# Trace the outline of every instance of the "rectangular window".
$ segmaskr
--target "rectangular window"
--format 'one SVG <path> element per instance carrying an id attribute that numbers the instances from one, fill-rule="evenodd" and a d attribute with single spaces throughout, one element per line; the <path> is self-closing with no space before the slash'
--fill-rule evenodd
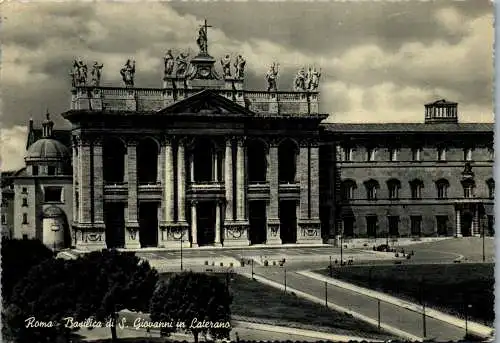
<path id="1" fill-rule="evenodd" d="M 28 224 L 28 215 L 27 213 L 23 213 L 23 217 L 22 224 Z"/>
<path id="2" fill-rule="evenodd" d="M 38 166 L 32 166 L 32 175 L 36 176 L 37 174 L 38 176 L 39 170 Z"/>
<path id="3" fill-rule="evenodd" d="M 22 237 L 23 240 L 28 240 L 28 235 L 27 234 L 23 234 Z"/>
<path id="4" fill-rule="evenodd" d="M 28 192 L 26 187 L 22 187 L 22 192 L 23 194 L 27 194 Z"/>
<path id="5" fill-rule="evenodd" d="M 352 161 L 352 155 L 353 149 L 349 147 L 344 147 L 344 161 Z"/>
<path id="6" fill-rule="evenodd" d="M 411 186 L 411 195 L 412 199 L 421 199 L 421 191 L 422 187 L 421 184 L 417 183 L 412 183 Z"/>
<path id="7" fill-rule="evenodd" d="M 393 148 L 389 150 L 390 157 L 390 161 L 397 161 L 398 159 L 398 149 L 394 148 Z"/>
<path id="8" fill-rule="evenodd" d="M 48 166 L 47 174 L 50 175 L 55 175 L 56 168 L 53 166 Z"/>
<path id="9" fill-rule="evenodd" d="M 465 149 L 464 150 L 464 160 L 467 161 L 472 161 L 472 150 L 471 148 L 467 148 Z"/>
<path id="10" fill-rule="evenodd" d="M 399 198 L 399 187 L 397 185 L 393 184 L 389 186 L 389 199 L 394 200 Z"/>
<path id="11" fill-rule="evenodd" d="M 421 227 L 422 217 L 420 216 L 412 216 L 410 217 L 411 223 L 411 235 L 414 236 L 420 237 L 421 235 Z"/>
<path id="12" fill-rule="evenodd" d="M 355 218 L 353 217 L 344 217 L 343 220 L 343 231 L 342 236 L 345 237 L 353 237 L 354 235 L 354 226 Z"/>
<path id="13" fill-rule="evenodd" d="M 421 155 L 421 149 L 419 148 L 413 148 L 412 151 L 412 161 L 420 161 Z"/>
<path id="14" fill-rule="evenodd" d="M 368 148 L 367 151 L 367 161 L 375 161 L 375 154 L 376 150 L 373 148 Z"/>
<path id="15" fill-rule="evenodd" d="M 375 215 L 368 215 L 370 216 L 366 216 L 367 236 L 371 238 L 376 238 L 377 236 L 378 217 Z"/>
<path id="16" fill-rule="evenodd" d="M 1 217 L 1 224 L 5 225 L 6 223 L 7 225 L 6 216 L 2 214 Z"/>
<path id="17" fill-rule="evenodd" d="M 28 202 L 27 198 L 23 198 L 22 201 L 22 206 L 24 206 L 24 207 L 28 206 Z"/>
<path id="18" fill-rule="evenodd" d="M 447 236 L 448 234 L 448 216 L 444 215 L 438 215 L 437 217 L 436 215 L 437 232 L 438 236 Z"/>
<path id="19" fill-rule="evenodd" d="M 62 192 L 62 187 L 59 187 L 51 186 L 49 187 L 45 187 L 44 190 L 44 201 L 47 202 L 62 202 L 62 196 L 61 198 Z"/>
<path id="20" fill-rule="evenodd" d="M 389 228 L 389 235 L 393 237 L 399 237 L 399 216 L 388 216 Z"/>
<path id="21" fill-rule="evenodd" d="M 473 187 L 471 185 L 468 185 L 464 186 L 464 198 L 472 198 L 474 197 L 473 192 Z"/>
<path id="22" fill-rule="evenodd" d="M 438 161 L 446 161 L 446 149 L 444 148 L 438 148 L 437 154 L 439 155 L 437 157 Z"/>

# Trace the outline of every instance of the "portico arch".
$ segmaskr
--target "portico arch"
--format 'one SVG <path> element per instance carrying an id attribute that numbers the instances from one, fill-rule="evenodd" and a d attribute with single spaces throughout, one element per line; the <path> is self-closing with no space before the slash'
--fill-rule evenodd
<path id="1" fill-rule="evenodd" d="M 125 158 L 127 151 L 126 144 L 120 139 L 116 137 L 106 137 L 103 141 L 103 172 L 104 182 L 108 184 L 120 183 L 124 183 L 125 165 Z"/>
<path id="2" fill-rule="evenodd" d="M 299 150 L 298 144 L 290 138 L 287 138 L 280 142 L 278 149 L 278 160 L 279 179 L 280 183 L 295 183 L 296 181 L 297 158 Z"/>
<path id="3" fill-rule="evenodd" d="M 194 179 L 193 182 L 208 182 L 216 180 L 216 175 L 218 164 L 215 158 L 217 151 L 217 146 L 213 140 L 208 138 L 197 138 L 194 143 L 191 155 L 191 175 Z"/>
<path id="4" fill-rule="evenodd" d="M 248 178 L 251 183 L 265 182 L 266 178 L 268 165 L 267 156 L 268 147 L 265 142 L 260 139 L 249 139 L 247 142 L 248 174 Z"/>
<path id="5" fill-rule="evenodd" d="M 159 145 L 157 141 L 149 137 L 141 139 L 138 143 L 137 148 L 137 176 L 139 184 L 153 184 L 157 182 L 158 170 L 158 165 Z"/>

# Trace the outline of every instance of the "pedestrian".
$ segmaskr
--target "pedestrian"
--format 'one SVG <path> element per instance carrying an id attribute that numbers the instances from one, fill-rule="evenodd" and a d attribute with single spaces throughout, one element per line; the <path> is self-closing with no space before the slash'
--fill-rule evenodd
<path id="1" fill-rule="evenodd" d="M 239 343 L 240 339 L 239 338 L 238 332 L 235 333 L 236 341 L 238 343 Z"/>

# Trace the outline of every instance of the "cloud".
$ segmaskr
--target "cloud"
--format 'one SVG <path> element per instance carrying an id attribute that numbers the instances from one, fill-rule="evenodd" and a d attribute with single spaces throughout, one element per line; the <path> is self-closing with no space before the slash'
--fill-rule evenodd
<path id="1" fill-rule="evenodd" d="M 27 126 L 15 126 L 11 128 L 0 128 L 0 169 L 3 171 L 21 169 L 24 165 L 24 157 L 27 134 Z"/>
<path id="2" fill-rule="evenodd" d="M 4 3 L 2 65 L 3 105 L 2 126 L 8 130 L 26 124 L 29 117 L 40 118 L 47 107 L 55 114 L 65 111 L 69 105 L 69 71 L 73 58 L 81 57 L 90 65 L 96 60 L 104 64 L 102 84 L 107 85 L 122 85 L 119 70 L 129 57 L 137 61 L 136 84 L 141 87 L 160 87 L 163 69 L 162 57 L 169 48 L 175 51 L 190 50 L 192 56 L 197 50 L 195 42 L 197 28 L 205 15 L 213 26 L 209 32 L 209 51 L 217 60 L 226 53 L 243 54 L 247 60 L 247 89 L 265 89 L 264 74 L 274 60 L 280 63 L 279 89 L 289 90 L 298 67 L 314 64 L 322 67 L 321 110 L 339 120 L 378 121 L 423 121 L 423 104 L 440 97 L 460 102 L 461 120 L 492 121 L 493 43 L 492 6 L 488 1 L 466 2 L 439 2 L 287 3 L 244 4 L 236 3 L 168 3 L 152 2 L 130 3 Z M 57 128 L 68 128 L 69 124 L 57 115 L 53 115 Z"/>

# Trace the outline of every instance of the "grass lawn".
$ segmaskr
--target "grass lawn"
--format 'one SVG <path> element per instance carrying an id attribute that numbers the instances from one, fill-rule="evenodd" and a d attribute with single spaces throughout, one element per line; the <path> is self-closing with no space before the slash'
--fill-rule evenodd
<path id="1" fill-rule="evenodd" d="M 469 310 L 469 318 L 492 326 L 495 317 L 494 310 L 494 264 L 466 263 L 468 264 L 443 264 L 409 265 L 365 266 L 351 266 L 334 268 L 333 274 L 335 278 L 347 281 L 357 285 L 385 292 L 419 303 L 423 294 L 426 304 L 433 307 L 458 316 L 463 317 L 465 304 L 473 305 Z M 328 269 L 318 271 L 322 274 L 329 275 Z M 423 279 L 423 287 L 420 286 Z"/>
<path id="2" fill-rule="evenodd" d="M 357 336 L 367 336 L 385 339 L 393 337 L 384 333 L 379 333 L 378 329 L 345 313 L 340 313 L 292 295 L 252 280 L 235 273 L 230 283 L 230 289 L 233 295 L 233 301 L 231 307 L 232 319 L 251 320 L 250 318 L 259 318 L 262 323 L 296 327 L 305 329 L 343 334 L 351 334 Z M 216 273 L 222 280 L 226 283 L 226 273 Z M 170 274 L 161 274 L 161 279 L 167 279 Z"/>

